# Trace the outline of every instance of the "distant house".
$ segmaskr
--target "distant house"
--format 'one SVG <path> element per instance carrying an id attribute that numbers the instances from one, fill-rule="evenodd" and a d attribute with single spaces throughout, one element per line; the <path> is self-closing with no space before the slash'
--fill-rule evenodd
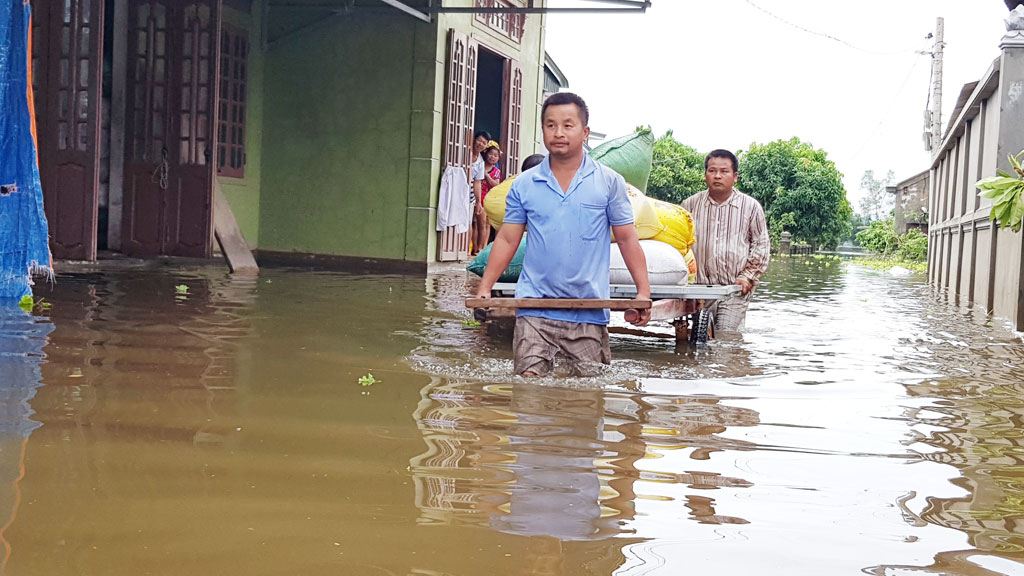
<path id="1" fill-rule="evenodd" d="M 888 187 L 887 191 L 895 195 L 894 220 L 894 226 L 897 234 L 904 234 L 911 229 L 917 229 L 927 236 L 928 228 L 928 216 L 927 212 L 928 200 L 929 171 L 926 170 L 900 182 L 894 186 Z"/>
<path id="2" fill-rule="evenodd" d="M 468 166 L 469 141 L 475 129 L 486 129 L 500 142 L 507 172 L 515 173 L 523 157 L 540 149 L 539 113 L 545 89 L 565 80 L 543 49 L 546 1 L 523 0 L 32 0 L 36 108 L 39 121 L 39 158 L 53 253 L 57 259 L 94 260 L 101 249 L 142 257 L 165 255 L 208 257 L 213 253 L 212 211 L 215 183 L 222 191 L 248 243 L 263 261 L 297 261 L 340 265 L 378 262 L 421 271 L 448 246 L 448 255 L 460 256 L 457 237 L 435 231 L 439 181 L 446 166 Z"/>
<path id="3" fill-rule="evenodd" d="M 569 88 L 569 84 L 568 80 L 557 65 L 550 56 L 545 51 L 544 76 L 544 91 L 543 100 L 552 94 L 556 93 L 563 89 Z"/>

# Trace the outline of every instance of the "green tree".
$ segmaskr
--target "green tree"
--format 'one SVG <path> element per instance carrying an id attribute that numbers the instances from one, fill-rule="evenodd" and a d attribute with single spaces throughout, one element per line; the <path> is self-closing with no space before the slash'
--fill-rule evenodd
<path id="1" fill-rule="evenodd" d="M 889 170 L 886 177 L 882 179 L 876 178 L 873 170 L 866 170 L 862 177 L 859 189 L 865 194 L 860 201 L 861 212 L 867 219 L 869 223 L 884 219 L 889 216 L 894 208 L 895 198 L 885 189 L 896 180 L 893 171 Z"/>
<path id="2" fill-rule="evenodd" d="M 704 155 L 694 149 L 675 140 L 671 130 L 655 141 L 652 170 L 648 183 L 647 195 L 669 202 L 678 204 L 688 197 L 706 188 L 704 177 Z"/>
<path id="3" fill-rule="evenodd" d="M 834 249 L 842 239 L 848 236 L 851 229 L 852 207 L 846 197 L 842 182 L 842 176 L 825 152 L 795 138 L 763 144 L 754 143 L 741 155 L 739 188 L 760 201 L 765 210 L 770 231 L 779 233 L 783 230 L 791 232 L 794 241 L 803 242 L 819 247 Z"/>

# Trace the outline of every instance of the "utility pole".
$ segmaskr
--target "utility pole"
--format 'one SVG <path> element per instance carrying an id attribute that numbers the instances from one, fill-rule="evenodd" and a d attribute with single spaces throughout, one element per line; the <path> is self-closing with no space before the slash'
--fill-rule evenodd
<path id="1" fill-rule="evenodd" d="M 932 52 L 932 68 L 931 72 L 932 82 L 930 89 L 930 110 L 926 111 L 925 142 L 926 150 L 932 151 L 934 155 L 941 144 L 942 132 L 941 106 L 942 102 L 942 65 L 944 42 L 944 21 L 943 17 L 938 17 L 936 23 L 936 30 Z"/>

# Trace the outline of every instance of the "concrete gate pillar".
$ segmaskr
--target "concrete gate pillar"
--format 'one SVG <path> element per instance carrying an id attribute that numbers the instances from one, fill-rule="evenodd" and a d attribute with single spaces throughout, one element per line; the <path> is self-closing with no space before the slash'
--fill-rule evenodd
<path id="1" fill-rule="evenodd" d="M 1000 59 L 1000 91 L 999 132 L 997 142 L 997 168 L 1013 175 L 1013 169 L 1008 160 L 1008 155 L 1015 155 L 1024 150 L 1024 5 L 1017 5 L 1006 20 L 1007 33 L 999 44 L 1002 51 Z M 1024 332 L 1024 232 L 1018 233 L 1020 242 L 1020 251 L 1019 268 L 1017 276 L 1017 299 L 1015 319 L 1016 330 Z"/>

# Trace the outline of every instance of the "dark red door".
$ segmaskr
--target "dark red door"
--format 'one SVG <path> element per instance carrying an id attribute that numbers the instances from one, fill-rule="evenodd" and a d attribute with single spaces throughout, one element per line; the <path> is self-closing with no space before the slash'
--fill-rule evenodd
<path id="1" fill-rule="evenodd" d="M 161 254 L 183 256 L 208 257 L 212 250 L 212 201 L 215 143 L 213 139 L 217 82 L 220 16 L 220 0 L 132 0 L 129 4 L 128 102 L 125 159 L 123 250 L 128 254 L 144 256 Z"/>
<path id="2" fill-rule="evenodd" d="M 99 177 L 99 140 L 101 101 L 101 63 L 103 28 L 103 0 L 33 0 L 33 77 L 36 111 L 39 164 L 45 211 L 49 226 L 51 251 L 56 259 L 94 260 L 96 255 Z"/>

